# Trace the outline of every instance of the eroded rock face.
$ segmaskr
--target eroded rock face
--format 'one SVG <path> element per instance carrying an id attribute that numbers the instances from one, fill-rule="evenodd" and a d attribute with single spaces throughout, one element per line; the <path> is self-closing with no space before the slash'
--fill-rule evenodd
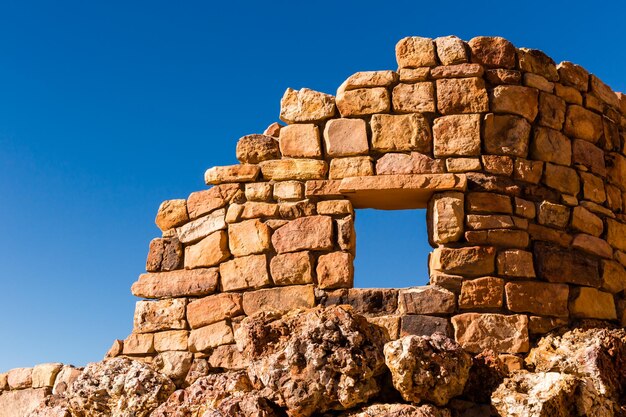
<path id="1" fill-rule="evenodd" d="M 436 333 L 431 336 L 407 336 L 401 339 L 387 343 L 384 349 L 386 363 L 392 374 L 393 384 L 405 400 L 417 403 L 424 401 L 432 402 L 441 406 L 447 404 L 450 399 L 462 393 L 469 375 L 469 370 L 471 366 L 471 358 L 457 343 L 440 333 Z"/>
<path id="2" fill-rule="evenodd" d="M 451 414 L 449 410 L 437 408 L 431 405 L 426 405 L 418 406 L 406 404 L 375 404 L 363 408 L 357 411 L 341 414 L 340 417 L 451 417 Z"/>
<path id="3" fill-rule="evenodd" d="M 366 402 L 381 390 L 377 379 L 385 370 L 383 348 L 385 337 L 381 329 L 371 324 L 347 306 L 338 306 L 325 309 L 317 308 L 284 315 L 270 312 L 263 312 L 243 320 L 236 333 L 236 342 L 250 360 L 248 373 L 254 385 L 267 397 L 286 409 L 290 417 L 306 417 L 331 410 L 345 410 Z"/>
<path id="4" fill-rule="evenodd" d="M 89 364 L 81 374 L 70 387 L 66 395 L 69 402 L 69 408 L 73 417 L 142 417 L 147 416 L 174 391 L 175 387 L 171 380 L 163 375 L 156 372 L 146 364 L 124 358 L 116 358 Z"/>

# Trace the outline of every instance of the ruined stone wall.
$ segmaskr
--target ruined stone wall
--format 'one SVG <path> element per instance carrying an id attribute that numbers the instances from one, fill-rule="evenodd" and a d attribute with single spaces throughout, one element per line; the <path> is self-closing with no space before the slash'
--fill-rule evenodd
<path id="1" fill-rule="evenodd" d="M 151 241 L 145 272 L 132 287 L 133 294 L 146 300 L 137 302 L 132 335 L 113 344 L 108 356 L 127 356 L 149 362 L 181 385 L 209 369 L 240 369 L 246 365 L 234 342 L 239 321 L 259 311 L 296 309 L 321 305 L 349 304 L 386 330 L 392 340 L 406 334 L 448 333 L 471 353 L 490 348 L 512 359 L 528 350 L 531 338 L 560 326 L 574 326 L 579 319 L 599 319 L 626 325 L 625 303 L 626 275 L 626 156 L 626 95 L 615 93 L 595 76 L 571 62 L 556 63 L 540 51 L 515 47 L 503 38 L 477 37 L 466 43 L 455 37 L 431 39 L 409 37 L 395 45 L 399 70 L 361 72 L 348 77 L 334 96 L 306 89 L 285 91 L 279 116 L 287 125 L 272 124 L 264 133 L 242 137 L 235 147 L 239 165 L 214 167 L 206 171 L 205 180 L 212 188 L 192 193 L 188 198 L 163 202 L 155 220 L 164 235 Z M 429 261 L 431 286 L 402 289 L 354 289 L 353 278 L 355 208 L 401 209 L 426 208 L 430 243 L 434 248 Z"/>

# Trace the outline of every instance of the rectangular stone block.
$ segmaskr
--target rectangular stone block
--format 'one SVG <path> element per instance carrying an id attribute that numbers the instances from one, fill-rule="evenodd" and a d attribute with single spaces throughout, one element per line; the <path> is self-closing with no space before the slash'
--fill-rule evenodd
<path id="1" fill-rule="evenodd" d="M 255 181 L 259 174 L 259 168 L 257 165 L 245 164 L 238 164 L 240 165 L 220 166 L 212 167 L 205 172 L 204 180 L 207 185 L 214 185 L 223 183 L 244 182 L 251 182 Z"/>
<path id="2" fill-rule="evenodd" d="M 236 291 L 261 288 L 272 284 L 267 271 L 267 262 L 266 255 L 262 254 L 260 255 L 251 255 L 243 257 L 239 257 L 221 264 L 220 267 L 221 287 L 222 291 Z"/>
<path id="3" fill-rule="evenodd" d="M 536 276 L 533 262 L 533 256 L 531 252 L 514 249 L 499 252 L 497 256 L 497 270 L 499 275 L 514 278 L 533 278 Z"/>
<path id="4" fill-rule="evenodd" d="M 432 241 L 439 244 L 457 241 L 463 236 L 464 226 L 464 193 L 445 193 L 435 194 L 429 203 L 431 219 L 429 217 L 431 237 Z"/>
<path id="5" fill-rule="evenodd" d="M 32 385 L 32 376 L 33 368 L 15 368 L 8 371 L 7 379 L 9 387 L 13 390 L 30 388 Z"/>
<path id="6" fill-rule="evenodd" d="M 456 297 L 454 293 L 443 288 L 432 286 L 419 287 L 400 290 L 398 296 L 398 305 L 400 314 L 416 314 L 421 315 L 444 314 L 450 314 L 455 312 L 456 308 Z"/>
<path id="7" fill-rule="evenodd" d="M 219 275 L 217 268 L 201 268 L 203 269 L 185 270 L 180 270 L 168 272 L 142 274 L 137 281 L 131 287 L 132 294 L 137 297 L 153 299 L 175 297 L 200 296 L 207 295 L 214 293 L 217 287 Z"/>
<path id="8" fill-rule="evenodd" d="M 505 195 L 482 192 L 472 192 L 467 195 L 466 202 L 468 211 L 480 213 L 497 213 L 512 214 L 513 209 L 510 197 Z"/>
<path id="9" fill-rule="evenodd" d="M 606 320 L 616 320 L 617 316 L 616 307 L 613 295 L 610 293 L 587 287 L 579 287 L 572 290 L 572 296 L 569 305 L 570 315 L 575 318 L 597 319 Z"/>
<path id="10" fill-rule="evenodd" d="M 187 319 L 191 328 L 194 329 L 243 314 L 242 305 L 242 298 L 241 294 L 233 293 L 222 293 L 203 298 L 190 302 L 187 307 Z"/>
<path id="11" fill-rule="evenodd" d="M 535 314 L 544 316 L 569 317 L 568 306 L 569 286 L 562 284 L 555 284 L 539 282 L 525 281 L 523 282 L 510 282 L 506 284 L 505 289 L 508 309 L 514 312 L 522 312 Z"/>
<path id="12" fill-rule="evenodd" d="M 279 142 L 281 154 L 286 157 L 299 158 L 320 158 L 322 154 L 320 135 L 318 127 L 314 124 L 294 124 L 285 126 L 280 131 Z"/>
<path id="13" fill-rule="evenodd" d="M 333 252 L 319 256 L 316 269 L 317 283 L 319 288 L 324 289 L 351 288 L 353 285 L 354 271 L 352 255 L 347 252 Z"/>
<path id="14" fill-rule="evenodd" d="M 311 308 L 315 306 L 315 300 L 314 287 L 311 285 L 300 285 L 296 286 L 289 286 L 265 289 L 243 293 L 243 308 L 246 315 L 251 315 L 259 311 L 287 311 L 300 308 Z"/>
<path id="15" fill-rule="evenodd" d="M 545 166 L 543 182 L 548 186 L 562 192 L 573 196 L 577 195 L 580 189 L 580 181 L 575 169 L 549 163 L 546 163 Z"/>
<path id="16" fill-rule="evenodd" d="M 287 123 L 292 124 L 296 123 L 319 122 L 333 117 L 336 113 L 335 98 L 331 95 L 305 88 L 298 90 L 288 88 L 281 99 L 280 114 L 280 118 Z"/>
<path id="17" fill-rule="evenodd" d="M 601 260 L 602 270 L 602 288 L 607 290 L 613 294 L 617 294 L 626 289 L 626 271 L 622 265 L 617 262 L 609 260 Z"/>
<path id="18" fill-rule="evenodd" d="M 450 79 L 440 79 L 436 81 L 437 99 L 437 107 L 440 113 L 445 114 L 474 113 L 483 113 L 489 111 L 489 99 L 483 78 L 473 77 L 470 78 Z"/>
<path id="19" fill-rule="evenodd" d="M 411 152 L 410 154 L 398 153 L 386 153 L 376 161 L 376 175 L 383 175 L 410 174 L 419 174 L 442 173 L 445 171 L 444 162 L 442 159 L 434 159 L 424 154 L 416 152 Z"/>
<path id="20" fill-rule="evenodd" d="M 331 217 L 318 215 L 299 218 L 292 221 L 278 229 L 274 233 L 271 240 L 274 248 L 278 253 L 294 252 L 304 250 L 331 250 L 333 246 L 333 222 Z"/>
<path id="21" fill-rule="evenodd" d="M 606 239 L 609 244 L 615 248 L 626 252 L 626 224 L 625 224 L 613 219 L 607 219 L 607 235 Z"/>
<path id="22" fill-rule="evenodd" d="M 332 157 L 343 156 L 366 155 L 369 150 L 368 139 L 365 120 L 359 119 L 335 119 L 327 122 L 324 131 L 324 142 L 326 154 Z"/>
<path id="23" fill-rule="evenodd" d="M 524 249 L 528 247 L 530 242 L 529 234 L 526 231 L 520 230 L 495 229 L 493 230 L 469 231 L 465 232 L 465 238 L 468 243 L 476 245 L 486 245 L 510 248 L 517 248 Z"/>
<path id="24" fill-rule="evenodd" d="M 227 229 L 225 219 L 226 213 L 226 209 L 222 208 L 223 209 L 216 210 L 207 215 L 192 221 L 176 229 L 178 237 L 181 243 L 188 244 L 197 241 L 219 230 Z"/>
<path id="25" fill-rule="evenodd" d="M 325 200 L 317 203 L 317 213 L 321 215 L 343 215 L 341 214 L 350 215 L 354 212 L 351 202 L 348 200 Z"/>
<path id="26" fill-rule="evenodd" d="M 480 124 L 481 116 L 478 114 L 470 114 L 466 115 L 452 115 L 440 117 L 434 120 L 433 130 L 434 146 L 434 153 L 435 157 L 458 156 L 475 156 L 480 155 Z"/>
<path id="27" fill-rule="evenodd" d="M 186 351 L 188 347 L 188 338 L 189 332 L 186 330 L 173 330 L 171 331 L 167 331 L 154 333 L 154 348 L 157 352 L 174 351 Z"/>
<path id="28" fill-rule="evenodd" d="M 367 88 L 361 88 L 347 91 L 340 86 L 337 95 L 337 107 L 342 117 L 363 116 L 379 113 L 389 113 L 391 106 L 391 102 L 390 95 L 387 89 L 383 87 Z"/>
<path id="29" fill-rule="evenodd" d="M 154 335 L 150 333 L 141 334 L 139 333 L 132 333 L 124 340 L 122 353 L 125 355 L 144 355 L 151 354 L 155 352 L 154 347 Z"/>
<path id="30" fill-rule="evenodd" d="M 281 201 L 296 201 L 304 199 L 304 187 L 302 182 L 298 181 L 284 181 L 282 182 L 278 182 L 273 184 L 273 196 L 276 200 Z"/>
<path id="31" fill-rule="evenodd" d="M 594 258 L 576 251 L 561 249 L 555 246 L 540 242 L 536 242 L 534 249 L 534 256 L 537 268 L 538 276 L 550 282 L 563 283 L 569 283 L 594 287 L 600 287 L 601 283 L 601 279 L 599 273 L 599 264 L 598 260 Z"/>
<path id="32" fill-rule="evenodd" d="M 262 253 L 268 251 L 271 246 L 270 240 L 271 238 L 271 231 L 269 227 L 258 219 L 254 219 L 228 225 L 228 245 L 232 254 L 238 257 Z"/>
<path id="33" fill-rule="evenodd" d="M 459 308 L 463 310 L 482 309 L 494 309 L 502 307 L 503 303 L 504 287 L 504 280 L 496 277 L 484 277 L 471 280 L 465 280 L 462 282 L 461 293 L 459 299 Z"/>
<path id="34" fill-rule="evenodd" d="M 453 333 L 450 322 L 447 318 L 422 315 L 403 315 L 401 319 L 400 338 L 408 335 L 429 336 L 437 332 L 443 333 L 449 337 L 452 337 Z"/>
<path id="35" fill-rule="evenodd" d="M 372 135 L 372 149 L 379 152 L 413 151 L 424 152 L 429 152 L 432 148 L 432 137 L 429 123 L 427 119 L 420 114 L 394 115 L 380 114 L 376 114 L 372 116 L 370 124 Z"/>
<path id="36" fill-rule="evenodd" d="M 336 179 L 342 179 L 348 177 L 357 177 L 374 175 L 374 167 L 372 158 L 368 156 L 354 156 L 356 157 L 335 158 L 331 160 L 330 165 L 329 177 L 331 180 Z"/>
<path id="37" fill-rule="evenodd" d="M 190 220 L 193 220 L 218 209 L 222 208 L 240 193 L 241 189 L 240 184 L 221 184 L 213 187 L 209 189 L 191 193 L 187 199 L 187 209 Z"/>
<path id="38" fill-rule="evenodd" d="M 393 88 L 392 95 L 392 104 L 395 113 L 435 113 L 435 90 L 433 82 L 416 82 L 418 83 L 408 84 L 400 83 Z"/>
<path id="39" fill-rule="evenodd" d="M 228 247 L 229 245 L 227 234 L 224 230 L 220 230 L 213 233 L 194 244 L 185 247 L 185 254 L 184 263 L 186 269 L 204 268 L 218 265 L 229 258 L 231 254 Z"/>
<path id="40" fill-rule="evenodd" d="M 5 417 L 22 417 L 27 416 L 36 409 L 41 402 L 50 394 L 50 390 L 47 388 L 32 389 L 27 389 L 5 392 L 0 395 L 0 416 Z"/>
<path id="41" fill-rule="evenodd" d="M 63 363 L 46 363 L 44 364 L 39 364 L 34 367 L 32 371 L 32 387 L 35 388 L 52 388 L 54 385 L 56 377 L 63 367 Z"/>
<path id="42" fill-rule="evenodd" d="M 231 326 L 225 321 L 221 321 L 191 331 L 189 337 L 189 350 L 192 352 L 203 352 L 221 345 L 225 345 L 234 343 L 234 336 Z"/>
<path id="43" fill-rule="evenodd" d="M 455 249 L 451 248 L 437 248 L 432 251 L 430 258 L 430 265 L 431 271 L 440 271 L 452 274 L 459 274 L 465 276 L 473 276 L 488 275 L 494 272 L 495 268 L 495 248 L 491 247 L 486 247 L 475 246 Z"/>
<path id="44" fill-rule="evenodd" d="M 387 333 L 389 340 L 394 340 L 398 339 L 400 332 L 401 320 L 400 316 L 390 315 L 385 316 L 371 317 L 366 317 L 368 322 L 377 326 L 383 329 Z"/>
<path id="45" fill-rule="evenodd" d="M 167 299 L 156 301 L 137 301 L 136 306 L 134 320 L 134 333 L 147 333 L 165 330 L 177 330 L 186 329 L 185 313 L 187 300 L 180 298 L 175 299 Z"/>
<path id="46" fill-rule="evenodd" d="M 313 255 L 308 251 L 280 254 L 273 257 L 270 262 L 270 271 L 274 284 L 279 286 L 292 285 L 309 284 L 313 282 Z"/>
<path id="47" fill-rule="evenodd" d="M 604 132 L 602 120 L 601 116 L 589 110 L 577 105 L 569 105 L 567 108 L 566 117 L 564 127 L 564 133 L 570 137 L 583 139 L 595 143 L 598 141 Z"/>
<path id="48" fill-rule="evenodd" d="M 158 238 L 154 239 L 150 242 L 149 251 L 146 262 L 146 270 L 150 272 L 169 271 L 178 269 L 181 265 L 183 258 L 182 246 L 180 242 L 175 236 L 171 238 Z"/>
<path id="49" fill-rule="evenodd" d="M 486 349 L 491 349 L 499 353 L 523 353 L 528 352 L 529 348 L 528 325 L 528 317 L 523 315 L 482 314 L 475 313 L 465 313 L 452 317 L 452 324 L 454 328 L 455 336 L 456 341 L 466 350 L 473 353 L 478 353 Z"/>
<path id="50" fill-rule="evenodd" d="M 262 174 L 265 180 L 283 181 L 286 180 L 307 180 L 324 179 L 328 171 L 328 165 L 325 161 L 314 159 L 282 159 L 280 160 L 271 160 L 260 163 Z"/>
<path id="51" fill-rule="evenodd" d="M 244 194 L 247 201 L 253 201 L 266 202 L 271 199 L 272 193 L 272 184 L 267 182 L 259 182 L 255 183 L 249 183 L 245 184 L 245 190 Z"/>
<path id="52" fill-rule="evenodd" d="M 352 288 L 347 290 L 347 298 L 340 303 L 343 304 L 348 304 L 352 306 L 357 313 L 369 316 L 374 315 L 389 315 L 395 313 L 398 305 L 398 291 L 394 289 L 388 289 Z"/>

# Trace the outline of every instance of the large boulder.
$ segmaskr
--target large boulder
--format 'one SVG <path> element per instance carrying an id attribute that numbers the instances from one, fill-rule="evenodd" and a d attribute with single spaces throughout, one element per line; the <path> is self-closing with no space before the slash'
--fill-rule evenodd
<path id="1" fill-rule="evenodd" d="M 325 309 L 321 307 L 284 314 L 269 312 L 262 312 L 244 319 L 236 332 L 236 342 L 250 362 L 248 373 L 254 385 L 268 398 L 285 408 L 290 417 L 308 417 L 315 413 L 321 413 L 332 410 L 345 410 L 366 402 L 380 392 L 378 377 L 385 372 L 385 365 L 382 351 L 386 338 L 382 329 L 370 323 L 348 306 L 336 306 Z"/>
<path id="2" fill-rule="evenodd" d="M 430 336 L 418 336 L 412 335 L 387 343 L 384 348 L 385 360 L 391 372 L 394 386 L 406 401 L 417 403 L 424 401 L 428 401 L 440 406 L 447 404 L 450 399 L 463 393 L 464 388 L 469 376 L 469 371 L 472 364 L 471 356 L 464 351 L 457 343 L 441 333 L 436 333 Z"/>
<path id="3" fill-rule="evenodd" d="M 66 394 L 69 403 L 69 407 L 73 417 L 142 417 L 147 416 L 173 392 L 175 387 L 171 380 L 145 364 L 125 358 L 113 358 L 100 362 L 88 364 L 82 373 L 72 384 Z"/>
<path id="4" fill-rule="evenodd" d="M 451 417 L 451 414 L 449 410 L 438 408 L 431 405 L 424 405 L 418 406 L 406 404 L 376 404 L 364 407 L 358 411 L 354 411 L 341 414 L 340 417 Z"/>

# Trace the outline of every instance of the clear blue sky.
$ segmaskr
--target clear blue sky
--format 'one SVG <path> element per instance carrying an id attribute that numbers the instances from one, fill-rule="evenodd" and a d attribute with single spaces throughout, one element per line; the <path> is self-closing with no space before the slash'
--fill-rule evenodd
<path id="1" fill-rule="evenodd" d="M 204 187 L 201 174 L 210 166 L 235 163 L 234 146 L 241 135 L 260 132 L 278 117 L 280 99 L 286 87 L 307 87 L 330 93 L 349 75 L 360 70 L 395 69 L 394 44 L 407 35 L 436 36 L 455 34 L 467 40 L 477 35 L 502 35 L 520 46 L 540 48 L 558 60 L 570 60 L 586 67 L 618 90 L 626 90 L 625 8 L 622 3 L 524 2 L 317 1 L 313 2 L 105 1 L 3 1 L 0 5 L 0 244 L 0 372 L 51 360 L 81 365 L 100 359 L 115 338 L 123 338 L 131 331 L 134 300 L 128 288 L 143 269 L 149 240 L 159 234 L 152 220 L 161 200 L 185 196 Z M 360 246 L 356 281 L 362 286 L 422 284 L 426 281 L 426 251 L 423 212 L 381 216 L 365 212 L 360 214 L 359 241 L 401 237 L 405 244 Z M 394 221 L 403 222 L 402 230 L 390 229 Z"/>

